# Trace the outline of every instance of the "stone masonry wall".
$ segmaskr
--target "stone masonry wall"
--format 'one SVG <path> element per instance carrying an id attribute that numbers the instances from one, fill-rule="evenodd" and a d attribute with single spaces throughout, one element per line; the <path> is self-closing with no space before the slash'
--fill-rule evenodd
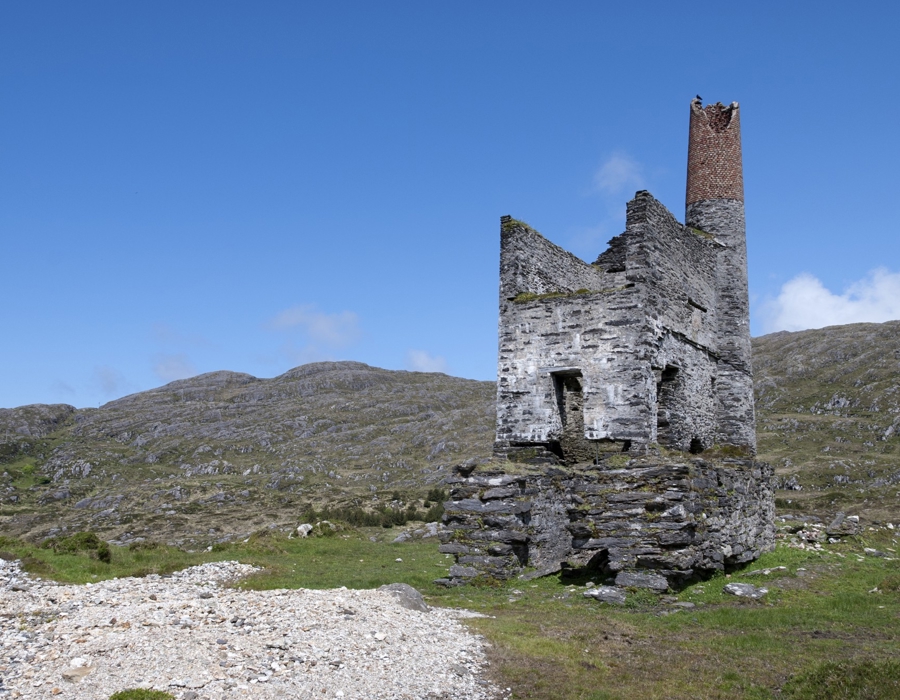
<path id="1" fill-rule="evenodd" d="M 645 308 L 655 322 L 669 331 L 676 333 L 715 352 L 717 348 L 717 261 L 721 246 L 713 237 L 700 234 L 678 222 L 668 209 L 648 192 L 640 190 L 627 205 L 626 233 L 629 243 L 626 258 L 626 280 L 642 287 L 645 294 Z"/>
<path id="2" fill-rule="evenodd" d="M 454 586 L 481 577 L 508 579 L 524 572 L 526 576 L 546 575 L 567 567 L 587 567 L 628 586 L 634 574 L 653 571 L 674 588 L 688 580 L 752 560 L 774 547 L 774 505 L 770 465 L 749 460 L 653 459 L 632 460 L 623 468 L 597 467 L 566 469 L 547 467 L 514 473 L 499 469 L 461 470 L 449 482 L 452 489 L 443 522 L 451 529 L 442 538 L 441 552 L 453 554 L 456 561 L 444 583 Z"/>
<path id="3" fill-rule="evenodd" d="M 543 294 L 557 292 L 574 292 L 580 289 L 599 289 L 605 286 L 602 272 L 571 253 L 552 243 L 522 222 L 517 221 L 505 215 L 501 220 L 501 243 L 500 294 L 501 304 L 514 298 L 521 293 Z"/>
<path id="4" fill-rule="evenodd" d="M 716 442 L 718 409 L 714 387 L 717 373 L 717 257 L 722 247 L 714 238 L 684 226 L 648 192 L 639 192 L 628 204 L 627 231 L 610 242 L 610 248 L 591 266 L 559 248 L 525 225 L 504 217 L 501 228 L 501 267 L 498 384 L 497 454 L 504 454 L 508 445 L 559 443 L 565 431 L 559 393 L 566 376 L 576 375 L 583 392 L 579 405 L 582 414 L 585 441 L 618 441 L 639 451 L 656 442 L 659 416 L 666 425 L 666 445 L 686 450 L 695 442 L 707 448 Z M 666 370 L 677 373 L 677 380 L 666 386 L 665 402 L 658 396 Z M 588 461 L 592 447 L 585 445 L 579 458 Z"/>

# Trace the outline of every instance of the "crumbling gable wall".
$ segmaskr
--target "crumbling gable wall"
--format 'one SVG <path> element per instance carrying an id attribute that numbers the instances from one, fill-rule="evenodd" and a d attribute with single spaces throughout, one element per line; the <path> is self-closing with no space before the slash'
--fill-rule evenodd
<path id="1" fill-rule="evenodd" d="M 640 310 L 640 292 L 633 285 L 623 284 L 612 287 L 603 269 L 584 262 L 549 242 L 525 224 L 504 218 L 501 227 L 501 270 L 498 391 L 498 447 L 502 450 L 515 445 L 557 446 L 563 436 L 565 408 L 559 401 L 573 379 L 580 385 L 584 440 L 635 439 L 644 436 L 635 427 L 648 419 L 646 414 L 636 420 L 627 407 L 633 406 L 647 414 L 643 398 L 652 379 L 647 371 L 630 360 L 635 348 L 647 334 Z"/>
<path id="2" fill-rule="evenodd" d="M 551 448 L 568 462 L 589 459 L 594 451 L 609 449 L 595 441 L 616 441 L 620 448 L 638 450 L 658 441 L 657 422 L 662 420 L 665 444 L 687 450 L 693 443 L 709 447 L 714 441 L 717 408 L 713 397 L 716 372 L 716 263 L 719 246 L 712 238 L 682 226 L 667 209 L 647 192 L 639 192 L 629 205 L 626 232 L 610 241 L 610 248 L 591 266 L 551 243 L 526 225 L 505 217 L 501 223 L 501 268 L 498 392 L 498 451 L 507 455 L 509 446 L 535 446 Z M 570 385 L 580 385 L 579 408 L 584 420 L 567 420 Z M 583 425 L 582 444 L 565 434 L 569 424 Z"/>

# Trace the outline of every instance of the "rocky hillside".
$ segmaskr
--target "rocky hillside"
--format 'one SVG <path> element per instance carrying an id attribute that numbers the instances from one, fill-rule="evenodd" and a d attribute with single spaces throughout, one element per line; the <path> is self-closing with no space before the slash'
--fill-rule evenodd
<path id="1" fill-rule="evenodd" d="M 44 534 L 59 520 L 73 526 L 131 535 L 155 528 L 168 535 L 185 531 L 193 536 L 208 535 L 211 526 L 225 534 L 251 532 L 254 526 L 314 506 L 355 503 L 368 506 L 392 502 L 419 503 L 453 464 L 489 456 L 493 438 L 494 384 L 432 374 L 382 370 L 353 362 L 305 364 L 271 380 L 226 371 L 206 374 L 119 399 L 94 410 L 61 405 L 0 409 L 0 499 L 2 529 L 32 535 Z"/>
<path id="2" fill-rule="evenodd" d="M 215 372 L 123 398 L 93 410 L 61 405 L 0 409 L 0 532 L 41 537 L 60 527 L 95 530 L 121 540 L 147 535 L 177 541 L 213 541 L 246 534 L 271 522 L 290 522 L 310 506 L 423 507 L 426 495 L 456 463 L 489 458 L 494 428 L 494 384 L 433 374 L 387 371 L 352 362 L 306 364 L 270 380 L 229 372 Z M 756 338 L 753 345 L 760 457 L 775 465 L 780 485 L 779 507 L 828 517 L 839 509 L 877 520 L 900 520 L 900 321 L 881 324 L 859 324 Z"/>
<path id="3" fill-rule="evenodd" d="M 779 332 L 753 340 L 759 456 L 774 465 L 785 493 L 779 503 L 783 508 L 798 508 L 815 511 L 854 510 L 873 519 L 900 520 L 900 320 L 879 324 L 855 324 L 793 333 Z"/>

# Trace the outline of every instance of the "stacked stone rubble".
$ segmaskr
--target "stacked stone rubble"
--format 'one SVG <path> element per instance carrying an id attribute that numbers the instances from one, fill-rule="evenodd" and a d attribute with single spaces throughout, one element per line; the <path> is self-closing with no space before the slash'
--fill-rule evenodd
<path id="1" fill-rule="evenodd" d="M 565 567 L 586 568 L 621 583 L 637 572 L 654 572 L 675 587 L 687 580 L 753 560 L 774 546 L 774 508 L 770 465 L 745 459 L 707 460 L 697 458 L 671 461 L 647 459 L 623 468 L 581 468 L 537 467 L 516 475 L 493 469 L 459 474 L 449 480 L 452 488 L 444 519 L 449 531 L 442 536 L 441 552 L 453 554 L 456 560 L 445 583 L 454 586 L 482 576 L 506 580 L 527 570 L 533 575 L 549 574 Z"/>

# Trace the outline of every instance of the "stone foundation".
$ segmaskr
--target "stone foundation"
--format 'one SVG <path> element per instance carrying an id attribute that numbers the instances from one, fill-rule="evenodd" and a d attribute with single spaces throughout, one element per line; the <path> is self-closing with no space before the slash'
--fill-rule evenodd
<path id="1" fill-rule="evenodd" d="M 773 469 L 767 464 L 748 459 L 665 458 L 648 456 L 629 460 L 625 454 L 611 457 L 599 465 L 556 466 L 497 463 L 476 468 L 459 467 L 449 481 L 452 499 L 445 504 L 444 524 L 451 530 L 442 536 L 441 552 L 454 554 L 456 560 L 443 584 L 458 585 L 479 578 L 507 579 L 520 575 L 532 577 L 553 573 L 567 567 L 592 569 L 624 586 L 645 579 L 676 588 L 693 578 L 700 578 L 752 560 L 774 547 L 774 499 L 771 484 Z"/>

